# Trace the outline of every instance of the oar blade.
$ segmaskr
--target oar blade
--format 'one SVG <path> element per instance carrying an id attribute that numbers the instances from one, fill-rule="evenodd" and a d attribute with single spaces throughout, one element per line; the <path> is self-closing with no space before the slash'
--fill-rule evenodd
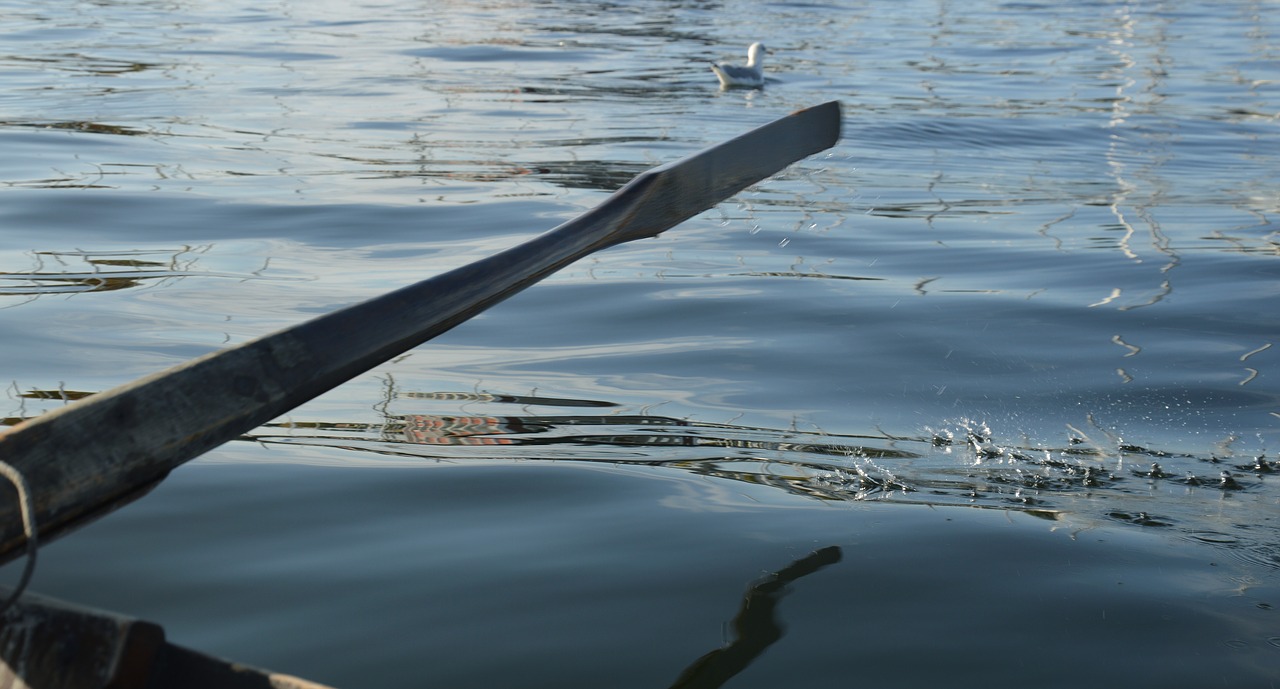
<path id="1" fill-rule="evenodd" d="M 625 194 L 631 186 L 644 189 L 645 198 L 638 211 L 619 231 L 621 242 L 655 235 L 715 205 L 804 158 L 832 147 L 839 141 L 841 130 L 841 109 L 837 100 L 799 111 L 683 159 L 644 172 L 618 194 Z"/>

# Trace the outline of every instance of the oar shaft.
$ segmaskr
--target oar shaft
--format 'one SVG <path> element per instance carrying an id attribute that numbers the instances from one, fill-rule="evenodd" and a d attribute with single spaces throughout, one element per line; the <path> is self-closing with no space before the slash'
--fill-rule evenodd
<path id="1" fill-rule="evenodd" d="M 839 133 L 839 105 L 830 103 L 800 112 L 678 162 L 643 173 L 594 210 L 525 243 L 463 267 L 247 343 L 201 357 L 174 368 L 98 394 L 19 424 L 0 436 L 0 457 L 21 471 L 31 491 L 42 541 L 134 498 L 180 464 L 249 431 L 377 365 L 448 330 L 583 256 L 619 243 L 658 234 L 803 157 L 834 145 Z M 17 555 L 24 540 L 15 500 L 0 500 L 0 563 Z"/>

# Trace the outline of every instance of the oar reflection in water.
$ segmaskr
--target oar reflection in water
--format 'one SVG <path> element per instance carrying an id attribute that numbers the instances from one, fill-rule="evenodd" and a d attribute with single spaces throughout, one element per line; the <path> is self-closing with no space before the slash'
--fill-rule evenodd
<path id="1" fill-rule="evenodd" d="M 732 624 L 736 638 L 727 645 L 703 656 L 688 667 L 672 685 L 670 689 L 717 689 L 745 669 L 769 647 L 783 636 L 784 629 L 774 614 L 781 600 L 789 591 L 788 586 L 796 580 L 842 560 L 842 550 L 837 546 L 830 546 L 815 551 L 767 577 L 748 590 L 743 599 L 742 605 Z"/>

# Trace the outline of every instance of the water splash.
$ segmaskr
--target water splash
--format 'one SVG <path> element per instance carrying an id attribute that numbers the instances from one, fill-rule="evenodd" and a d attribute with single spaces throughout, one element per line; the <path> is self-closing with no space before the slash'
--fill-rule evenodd
<path id="1" fill-rule="evenodd" d="M 1069 519 L 1074 523 L 1118 523 L 1140 528 L 1168 529 L 1187 538 L 1231 551 L 1233 556 L 1280 568 L 1280 526 L 1250 522 L 1247 515 L 1265 514 L 1280 498 L 1275 478 L 1280 472 L 1280 459 L 1244 449 L 1234 450 L 1229 440 L 1208 456 L 1145 447 L 1124 441 L 1118 434 L 1066 426 L 1061 441 L 1045 443 L 1006 434 L 986 421 L 964 418 L 945 420 L 908 437 L 883 433 L 847 434 L 711 423 L 644 414 L 534 414 L 539 399 L 517 395 L 474 396 L 467 414 L 387 413 L 379 423 L 300 421 L 272 423 L 245 438 L 260 443 L 342 448 L 361 463 L 404 465 L 419 462 L 569 461 L 653 466 L 702 477 L 767 486 L 784 492 L 826 502 L 872 501 L 1022 511 L 1048 519 Z M 522 413 L 510 413 L 503 400 L 520 400 Z M 427 394 L 415 397 L 440 400 L 449 396 Z M 599 400 L 578 406 L 601 406 Z"/>

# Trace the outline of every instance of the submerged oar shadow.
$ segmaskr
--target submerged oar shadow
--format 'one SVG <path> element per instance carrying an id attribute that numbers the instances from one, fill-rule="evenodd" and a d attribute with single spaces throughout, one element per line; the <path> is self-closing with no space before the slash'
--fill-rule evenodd
<path id="1" fill-rule="evenodd" d="M 769 647 L 783 636 L 784 628 L 775 617 L 775 611 L 792 582 L 841 560 L 843 551 L 837 546 L 830 546 L 815 551 L 753 585 L 744 596 L 741 608 L 732 623 L 736 638 L 728 644 L 701 657 L 682 672 L 670 689 L 717 689 L 745 669 Z"/>

